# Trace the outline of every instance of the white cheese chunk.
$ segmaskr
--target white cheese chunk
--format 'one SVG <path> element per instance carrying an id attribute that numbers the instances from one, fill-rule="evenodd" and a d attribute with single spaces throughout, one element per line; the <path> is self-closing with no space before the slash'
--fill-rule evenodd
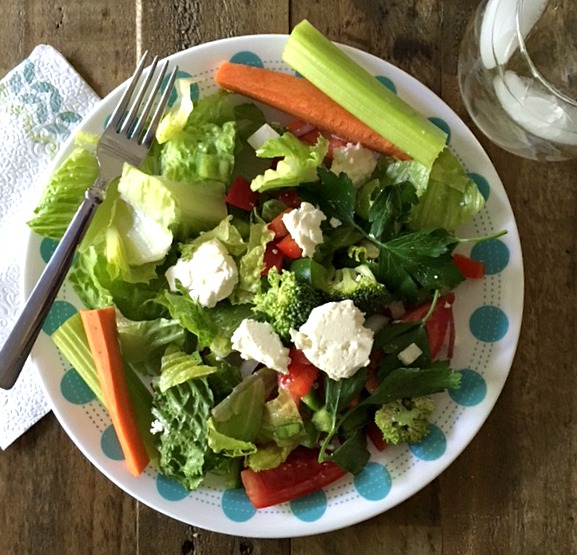
<path id="1" fill-rule="evenodd" d="M 313 257 L 317 245 L 323 243 L 324 240 L 321 228 L 321 222 L 326 220 L 325 214 L 319 209 L 307 202 L 302 202 L 299 208 L 293 210 L 283 215 L 282 220 L 291 236 L 302 250 L 304 257 Z"/>
<path id="2" fill-rule="evenodd" d="M 377 164 L 377 158 L 374 152 L 364 147 L 360 144 L 347 143 L 346 146 L 334 149 L 333 154 L 333 161 L 331 167 L 331 171 L 338 175 L 342 172 L 346 173 L 355 187 L 359 187 L 365 183 L 371 176 Z"/>
<path id="3" fill-rule="evenodd" d="M 238 270 L 234 261 L 223 244 L 217 239 L 212 239 L 201 244 L 189 260 L 179 259 L 176 264 L 168 269 L 165 273 L 171 291 L 177 291 L 176 280 L 180 281 L 192 298 L 204 307 L 213 308 L 217 302 L 226 298 L 231 294 L 238 281 Z"/>
<path id="4" fill-rule="evenodd" d="M 232 335 L 232 346 L 234 350 L 238 351 L 243 359 L 258 361 L 267 367 L 275 370 L 281 373 L 287 373 L 290 360 L 289 355 L 289 349 L 284 346 L 280 338 L 273 328 L 271 324 L 250 319 L 244 319 Z"/>
<path id="5" fill-rule="evenodd" d="M 399 360 L 404 364 L 408 366 L 409 365 L 416 361 L 423 351 L 414 343 L 412 343 L 399 353 L 398 356 Z"/>
<path id="6" fill-rule="evenodd" d="M 297 330 L 291 330 L 291 338 L 297 348 L 302 350 L 307 358 L 316 366 L 322 370 L 335 380 L 352 376 L 361 368 L 368 365 L 374 338 L 373 332 L 364 325 L 364 315 L 354 304 L 350 299 L 338 302 L 330 302 L 322 305 L 312 310 L 307 321 Z"/>

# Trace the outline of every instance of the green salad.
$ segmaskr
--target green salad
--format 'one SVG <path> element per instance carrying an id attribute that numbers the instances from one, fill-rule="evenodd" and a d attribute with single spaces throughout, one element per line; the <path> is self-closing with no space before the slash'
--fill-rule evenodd
<path id="1" fill-rule="evenodd" d="M 194 491 L 211 472 L 223 476 L 227 487 L 244 487 L 256 508 L 284 502 L 322 488 L 347 473 L 360 474 L 373 450 L 396 444 L 420 442 L 427 435 L 436 394 L 459 386 L 460 374 L 449 366 L 455 332 L 452 311 L 455 288 L 469 276 L 466 266 L 456 262 L 454 250 L 462 240 L 454 231 L 482 208 L 484 199 L 449 148 L 443 148 L 428 166 L 413 156 L 404 159 L 371 150 L 302 120 L 267 121 L 259 105 L 223 90 L 191 100 L 189 79 L 177 80 L 177 98 L 164 118 L 148 158 L 139 169 L 126 164 L 121 177 L 110 185 L 67 279 L 87 310 L 114 306 L 126 380 L 142 441 L 157 471 Z M 52 176 L 29 226 L 40 235 L 59 240 L 98 172 L 94 151 L 97 138 L 78 133 L 74 149 Z M 102 391 L 79 314 L 74 316 L 52 335 L 52 339 L 101 400 Z"/>

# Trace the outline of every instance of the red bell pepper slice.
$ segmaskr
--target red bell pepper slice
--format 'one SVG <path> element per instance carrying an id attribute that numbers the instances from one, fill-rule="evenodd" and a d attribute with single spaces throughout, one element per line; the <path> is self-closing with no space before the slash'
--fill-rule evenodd
<path id="1" fill-rule="evenodd" d="M 290 501 L 314 492 L 325 487 L 344 476 L 346 472 L 335 463 L 331 461 L 318 462 L 318 450 L 314 450 L 303 447 L 297 447 L 289 456 L 285 462 L 273 469 L 256 472 L 250 469 L 246 469 L 241 472 L 241 479 L 248 497 L 255 508 L 259 509 Z"/>
<path id="2" fill-rule="evenodd" d="M 381 431 L 378 427 L 375 422 L 370 422 L 365 429 L 367 437 L 369 438 L 377 450 L 382 452 L 386 448 L 388 444 L 384 441 L 383 435 Z"/>
<path id="3" fill-rule="evenodd" d="M 251 211 L 258 202 L 259 197 L 259 193 L 251 190 L 249 181 L 242 176 L 238 176 L 233 182 L 225 198 L 226 203 L 246 211 Z"/>
<path id="4" fill-rule="evenodd" d="M 430 352 L 431 358 L 435 358 L 439 353 L 445 341 L 445 339 L 450 328 L 450 322 L 452 318 L 452 306 L 456 297 L 453 292 L 439 298 L 432 313 L 428 318 L 425 324 L 429 340 Z M 427 302 L 403 315 L 401 322 L 417 322 L 425 317 L 431 308 L 431 302 Z"/>
<path id="5" fill-rule="evenodd" d="M 485 273 L 485 267 L 484 263 L 461 254 L 455 253 L 452 258 L 453 263 L 459 270 L 464 277 L 468 279 L 480 279 L 484 277 Z"/>
<path id="6" fill-rule="evenodd" d="M 289 234 L 280 240 L 277 244 L 278 247 L 285 256 L 292 259 L 297 259 L 302 257 L 303 253 L 302 249 L 296 242 Z"/>
<path id="7" fill-rule="evenodd" d="M 283 202 L 288 208 L 297 208 L 301 206 L 302 201 L 298 194 L 296 190 L 291 189 L 281 190 L 274 197 Z"/>
<path id="8" fill-rule="evenodd" d="M 264 267 L 260 274 L 264 276 L 268 275 L 269 271 L 274 267 L 280 272 L 283 266 L 284 262 L 285 255 L 278 248 L 276 241 L 267 243 L 263 257 Z"/>
<path id="9" fill-rule="evenodd" d="M 274 239 L 281 239 L 287 235 L 288 235 L 288 231 L 283 221 L 282 217 L 287 213 L 292 211 L 292 208 L 288 208 L 276 216 L 268 223 L 268 227 L 274 234 Z"/>
<path id="10" fill-rule="evenodd" d="M 280 387 L 286 390 L 296 402 L 297 402 L 308 393 L 318 377 L 319 373 L 319 369 L 308 361 L 303 353 L 294 347 L 292 347 L 289 354 L 291 361 L 288 366 L 288 373 L 284 374 L 279 374 L 278 382 Z"/>

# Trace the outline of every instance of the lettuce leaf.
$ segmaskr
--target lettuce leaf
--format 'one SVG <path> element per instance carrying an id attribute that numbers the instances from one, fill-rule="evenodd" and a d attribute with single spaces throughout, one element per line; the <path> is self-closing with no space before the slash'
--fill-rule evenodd
<path id="1" fill-rule="evenodd" d="M 213 397 L 206 378 L 198 378 L 173 386 L 163 392 L 156 389 L 153 398 L 152 414 L 162 431 L 156 436 L 156 443 L 159 453 L 159 470 L 166 476 L 176 480 L 189 490 L 197 488 L 202 482 L 207 473 L 219 464 L 207 455 L 210 450 L 208 444 L 208 420 L 213 403 Z"/>
<path id="2" fill-rule="evenodd" d="M 34 217 L 26 224 L 39 235 L 57 240 L 62 237 L 83 199 L 86 191 L 94 182 L 98 175 L 98 164 L 93 153 L 83 147 L 76 147 L 51 176 L 45 188 L 42 196 L 34 211 Z"/>
<path id="3" fill-rule="evenodd" d="M 276 188 L 297 186 L 303 182 L 317 181 L 317 169 L 322 163 L 328 151 L 328 140 L 320 135 L 315 145 L 308 146 L 290 133 L 284 133 L 281 137 L 268 140 L 261 148 L 256 151 L 257 156 L 270 159 L 280 158 L 275 169 L 268 169 L 262 174 L 254 178 L 251 183 L 252 190 L 261 192 Z"/>

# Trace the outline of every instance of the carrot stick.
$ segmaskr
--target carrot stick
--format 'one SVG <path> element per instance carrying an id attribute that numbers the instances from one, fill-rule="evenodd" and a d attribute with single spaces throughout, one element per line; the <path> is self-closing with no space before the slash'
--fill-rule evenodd
<path id="1" fill-rule="evenodd" d="M 102 309 L 80 311 L 87 338 L 97 371 L 102 391 L 104 403 L 109 413 L 129 470 L 134 476 L 140 475 L 150 460 L 139 432 L 134 411 L 131 403 L 125 378 L 123 364 L 118 337 L 115 310 L 113 306 Z"/>
<path id="2" fill-rule="evenodd" d="M 305 79 L 267 69 L 224 61 L 220 66 L 214 79 L 221 88 L 244 95 L 292 115 L 351 142 L 360 143 L 373 150 L 405 160 L 411 159 L 409 156 L 383 137 L 375 132 Z"/>

